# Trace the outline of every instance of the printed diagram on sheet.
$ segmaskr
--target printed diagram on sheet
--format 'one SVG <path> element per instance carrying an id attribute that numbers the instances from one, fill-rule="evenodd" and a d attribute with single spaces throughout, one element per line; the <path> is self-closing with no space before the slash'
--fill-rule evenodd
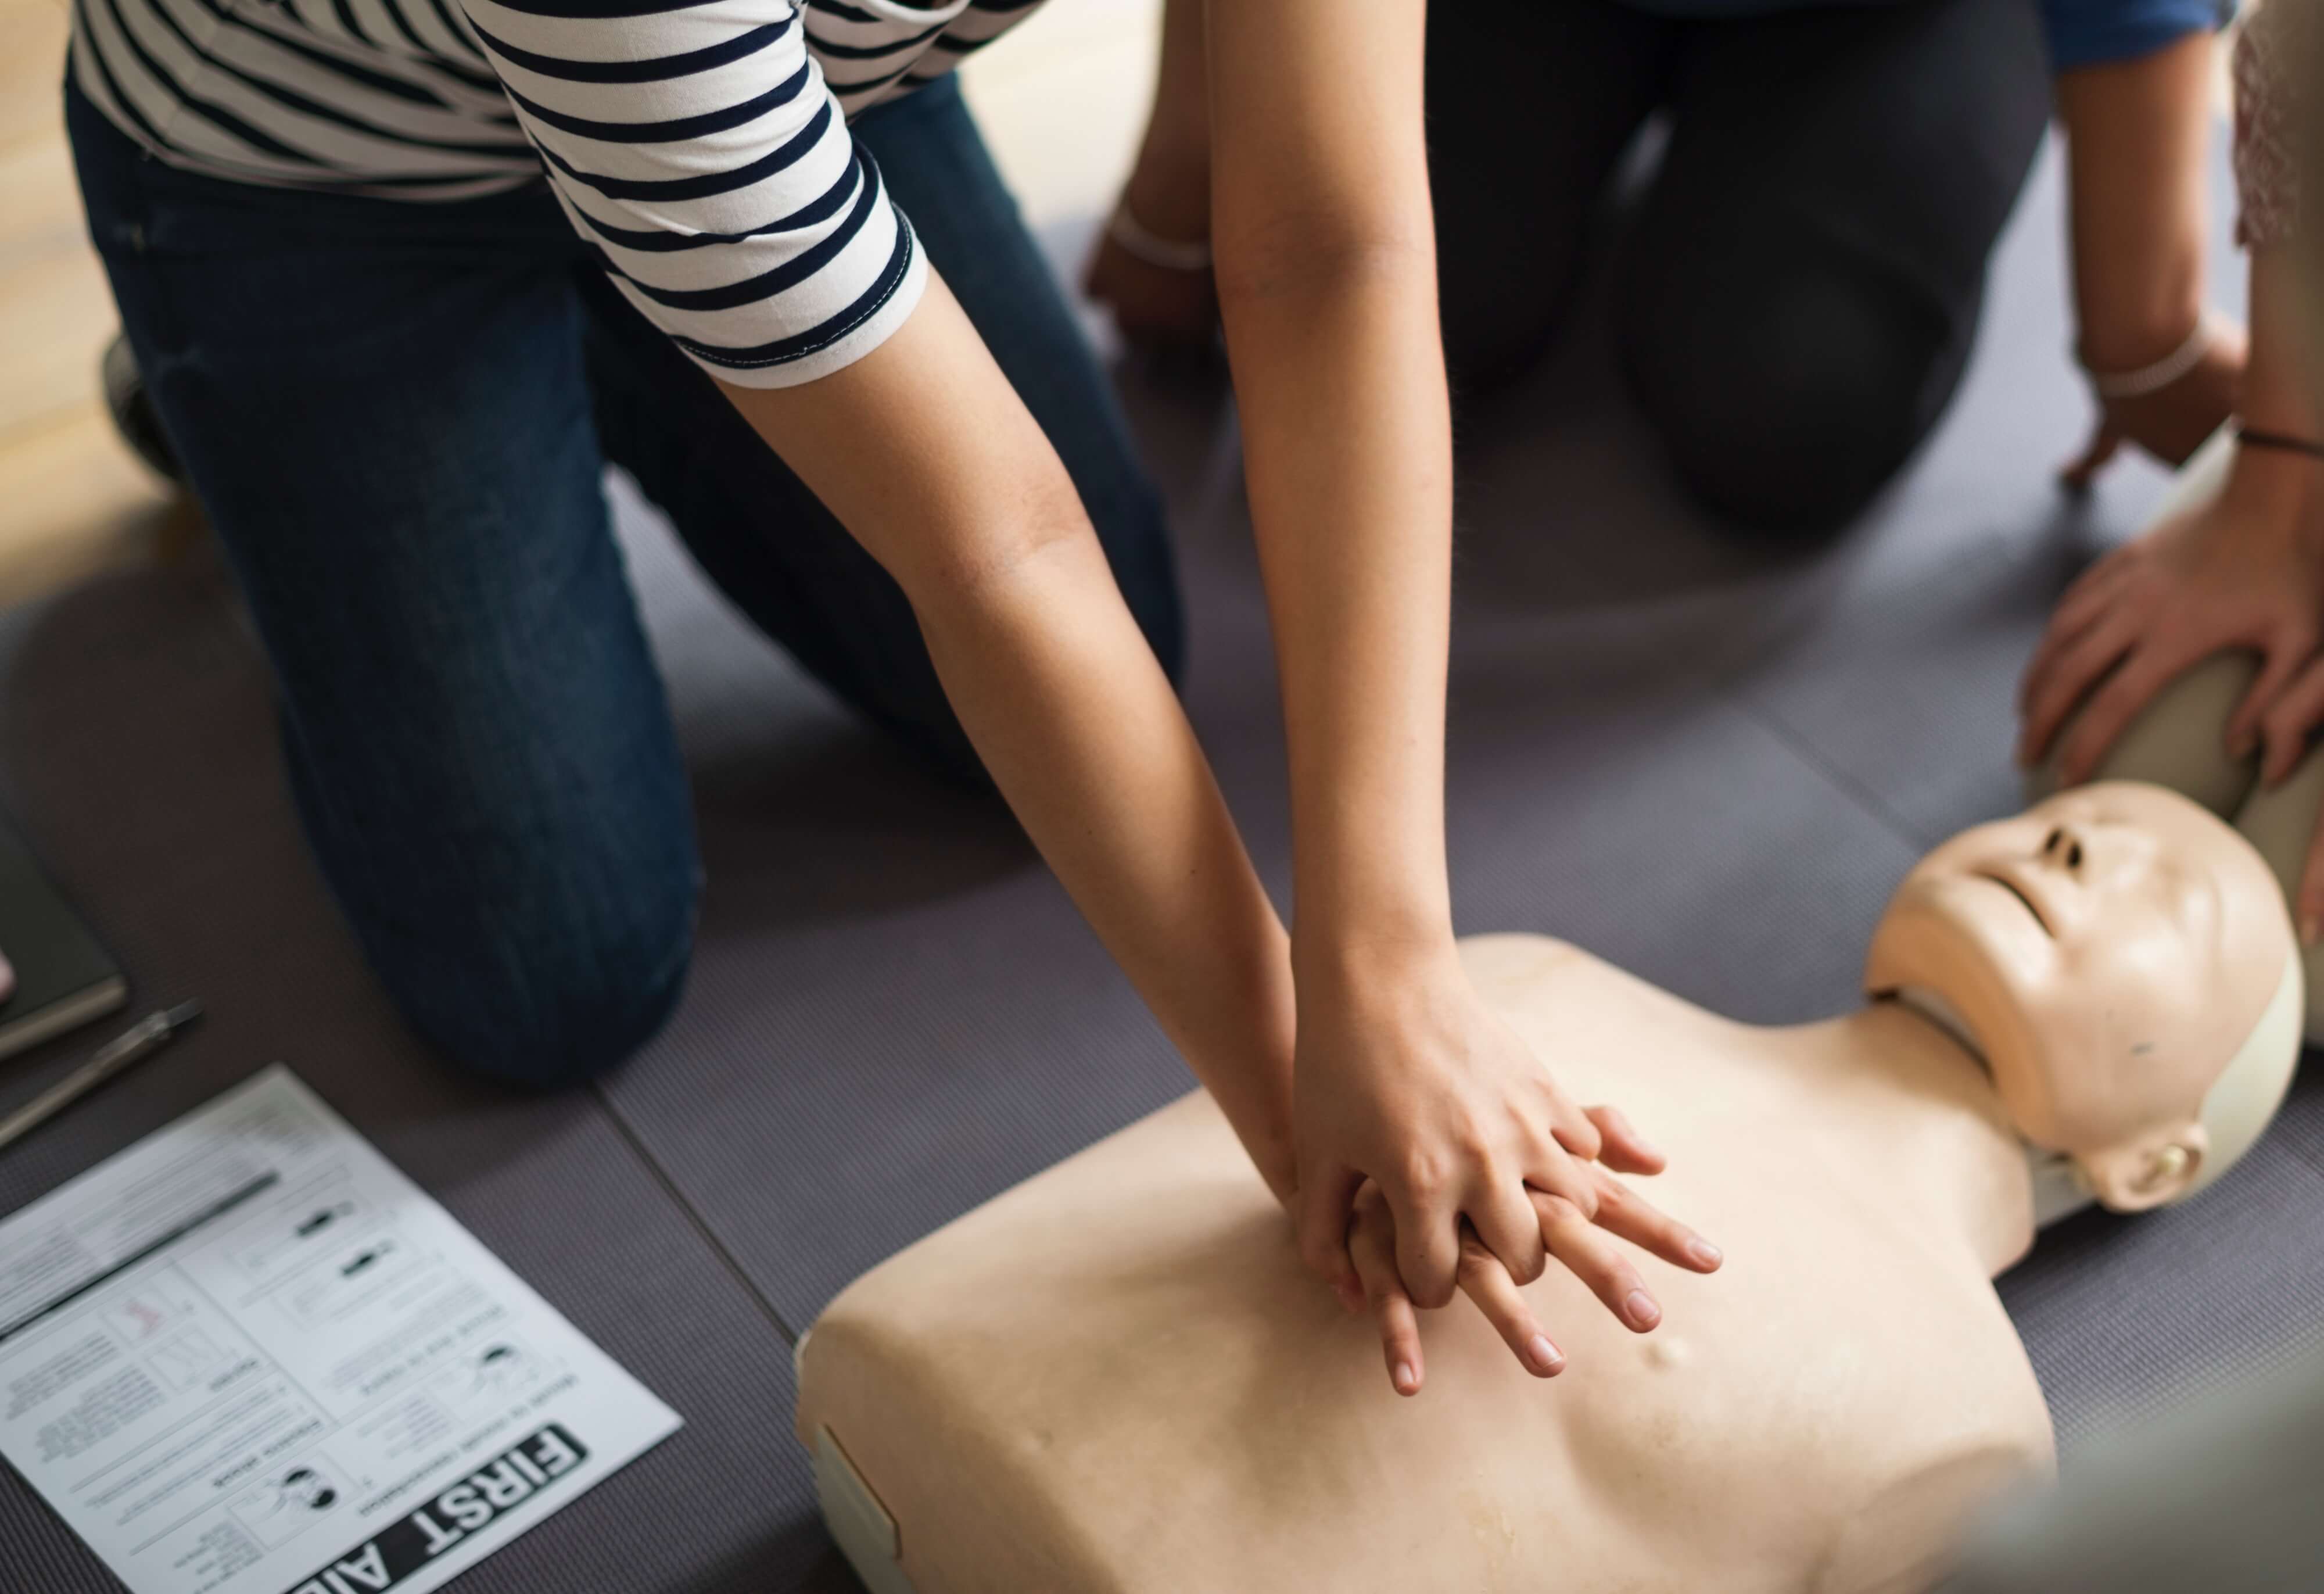
<path id="1" fill-rule="evenodd" d="M 679 1421 L 278 1064 L 0 1224 L 0 1450 L 135 1594 L 421 1594 L 486 1555 L 677 1429 Z"/>

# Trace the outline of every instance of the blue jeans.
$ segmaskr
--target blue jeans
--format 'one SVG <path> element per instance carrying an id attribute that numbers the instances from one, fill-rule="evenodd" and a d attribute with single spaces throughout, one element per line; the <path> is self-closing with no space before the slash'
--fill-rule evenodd
<path id="1" fill-rule="evenodd" d="M 982 779 L 899 590 L 691 364 L 609 287 L 543 186 L 443 206 L 269 189 L 184 174 L 146 156 L 69 86 L 67 119 L 92 232 L 160 418 L 220 540 L 269 656 L 279 691 L 288 774 L 313 852 L 380 978 L 411 1024 L 458 1063 L 510 1081 L 546 1086 L 583 1079 L 632 1052 L 674 1006 L 690 956 L 700 876 L 687 778 L 600 486 L 608 459 L 627 468 L 736 607 L 841 698 L 926 759 L 969 781 Z M 949 80 L 865 115 L 856 125 L 928 251 L 1071 471 L 1133 613 L 1174 676 L 1181 645 L 1179 599 L 1159 499 L 1140 473 L 1117 407 Z"/>

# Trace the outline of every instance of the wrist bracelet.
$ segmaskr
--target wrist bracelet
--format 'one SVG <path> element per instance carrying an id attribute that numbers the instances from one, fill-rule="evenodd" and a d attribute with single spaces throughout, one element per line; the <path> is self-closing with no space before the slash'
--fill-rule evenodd
<path id="1" fill-rule="evenodd" d="M 1125 197 L 1112 214 L 1106 229 L 1109 236 L 1133 257 L 1157 268 L 1187 273 L 1208 271 L 1213 265 L 1213 252 L 1208 243 L 1170 240 L 1156 235 L 1138 221 L 1130 212 Z"/>
<path id="2" fill-rule="evenodd" d="M 2170 386 L 2193 370 L 2211 347 L 2216 333 L 2209 314 L 2200 315 L 2194 329 L 2186 340 L 2168 356 L 2146 366 L 2126 372 L 2100 372 L 2083 366 L 2093 393 L 2102 400 L 2119 400 L 2144 396 Z"/>
<path id="3" fill-rule="evenodd" d="M 2234 431 L 2239 445 L 2301 454 L 2324 460 L 2324 442 L 2290 434 L 2255 430 L 2237 422 Z"/>

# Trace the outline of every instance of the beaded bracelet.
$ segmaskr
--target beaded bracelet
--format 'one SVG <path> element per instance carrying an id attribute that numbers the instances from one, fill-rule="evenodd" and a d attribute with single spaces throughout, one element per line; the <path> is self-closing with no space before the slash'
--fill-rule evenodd
<path id="1" fill-rule="evenodd" d="M 2121 400 L 2144 396 L 2170 386 L 2192 371 L 2209 351 L 2216 336 L 2212 320 L 2208 315 L 2200 316 L 2189 338 L 2169 355 L 2146 366 L 2129 371 L 2102 373 L 2083 366 L 2093 393 L 2101 400 Z"/>

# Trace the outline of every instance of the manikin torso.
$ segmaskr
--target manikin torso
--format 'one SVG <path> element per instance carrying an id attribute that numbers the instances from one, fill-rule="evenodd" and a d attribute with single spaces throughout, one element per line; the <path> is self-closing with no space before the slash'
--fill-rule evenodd
<path id="1" fill-rule="evenodd" d="M 1666 1312 L 1656 1333 L 1634 1336 L 1554 1265 L 1527 1293 L 1570 1361 L 1557 1379 L 1532 1379 L 1466 1304 L 1427 1316 L 1427 1388 L 1402 1401 L 1379 1374 L 1377 1340 L 1295 1265 L 1287 1227 L 1215 1108 L 1198 1092 L 1019 1187 L 867 1274 L 832 1304 L 803 1349 L 798 1432 L 812 1445 L 825 1427 L 899 1526 L 900 1568 L 918 1594 L 967 1590 L 1370 1590 L 1587 1594 L 1846 1594 L 1923 1589 L 1968 1516 L 1994 1494 L 2052 1469 L 2052 1433 L 2040 1388 L 1989 1281 L 2031 1242 L 2034 1185 L 2024 1150 L 1972 1053 L 1929 1020 L 1890 1002 L 1802 1029 L 1749 1027 L 1708 1014 L 1569 946 L 1534 936 L 1490 936 L 1463 945 L 1478 985 L 1583 1100 L 1615 1099 L 1669 1155 L 1671 1172 L 1641 1185 L 1667 1211 L 1705 1215 L 1728 1262 L 1707 1278 L 1639 1258 Z"/>

